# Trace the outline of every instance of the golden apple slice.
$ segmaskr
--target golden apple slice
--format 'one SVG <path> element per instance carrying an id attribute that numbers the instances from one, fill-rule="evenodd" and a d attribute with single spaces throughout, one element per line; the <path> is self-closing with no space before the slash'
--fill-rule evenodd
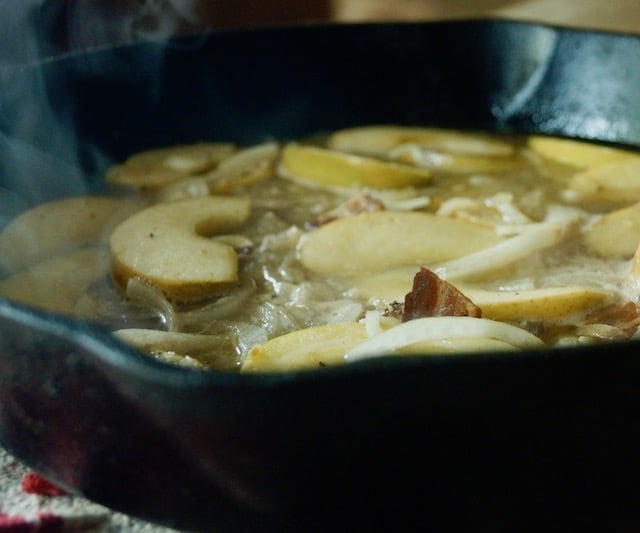
<path id="1" fill-rule="evenodd" d="M 584 168 L 602 164 L 612 161 L 621 157 L 628 157 L 632 152 L 625 150 L 573 139 L 533 135 L 527 138 L 527 146 L 545 158 L 564 164 Z"/>
<path id="2" fill-rule="evenodd" d="M 498 173 L 522 167 L 525 163 L 524 159 L 513 156 L 509 157 L 492 157 L 470 154 L 458 154 L 426 149 L 415 143 L 405 143 L 397 146 L 390 151 L 388 155 L 392 160 L 402 163 L 416 166 L 423 168 L 453 173 Z"/>
<path id="3" fill-rule="evenodd" d="M 433 178 L 429 170 L 416 167 L 328 149 L 294 143 L 289 143 L 283 148 L 278 171 L 281 176 L 294 180 L 327 187 L 366 187 L 382 189 L 407 187 L 408 186 L 428 183 Z"/>
<path id="4" fill-rule="evenodd" d="M 362 214 L 333 221 L 306 235 L 300 240 L 297 251 L 299 259 L 305 267 L 317 273 L 328 275 L 344 275 L 356 272 L 372 272 L 403 265 L 426 265 L 458 258 L 494 245 L 504 240 L 491 227 L 464 220 L 445 217 L 427 213 L 379 211 Z"/>
<path id="5" fill-rule="evenodd" d="M 248 219 L 250 212 L 249 198 L 209 196 L 158 204 L 140 211 L 123 222 L 115 229 L 110 238 L 113 277 L 123 288 L 131 277 L 138 277 L 158 287 L 171 300 L 195 300 L 204 298 L 216 292 L 221 287 L 237 281 L 237 255 L 232 246 L 209 237 L 231 232 L 239 227 Z"/>
<path id="6" fill-rule="evenodd" d="M 631 203 L 640 201 L 640 156 L 628 156 L 618 158 L 614 160 L 591 167 L 572 176 L 569 183 L 570 189 L 578 193 L 582 198 L 589 200 L 610 202 Z"/>
<path id="7" fill-rule="evenodd" d="M 640 243 L 640 202 L 631 206 L 609 212 L 603 215 L 586 228 L 584 234 L 584 241 L 588 248 L 601 257 L 612 257 L 629 258 L 633 256 Z"/>
<path id="8" fill-rule="evenodd" d="M 147 150 L 134 154 L 128 158 L 123 163 L 115 165 L 108 169 L 105 178 L 110 183 L 131 187 L 141 190 L 149 191 L 157 189 L 182 178 L 205 173 L 210 171 L 236 151 L 236 146 L 230 143 L 201 142 L 190 144 L 178 145 Z"/>
<path id="9" fill-rule="evenodd" d="M 280 145 L 275 142 L 269 142 L 243 149 L 220 163 L 217 169 L 207 175 L 205 179 L 212 193 L 226 193 L 236 188 L 248 186 L 268 178 L 274 174 L 277 160 L 280 152 Z"/>
<path id="10" fill-rule="evenodd" d="M 498 139 L 486 134 L 450 130 L 437 128 L 385 125 L 377 126 L 363 126 L 338 130 L 332 133 L 327 140 L 327 146 L 331 149 L 357 153 L 386 158 L 393 149 L 400 145 L 412 144 L 423 149 L 462 155 L 485 157 L 506 157 L 514 155 L 515 149 L 513 145 L 503 140 Z"/>
<path id="11" fill-rule="evenodd" d="M 366 339 L 366 333 L 364 325 L 360 323 L 339 323 L 341 324 L 326 325 L 308 328 L 292 332 L 272 339 L 261 345 L 257 345 L 250 349 L 242 364 L 242 372 L 295 370 L 340 364 L 344 362 L 343 356 L 345 352 Z"/>
<path id="12" fill-rule="evenodd" d="M 94 248 L 87 248 L 53 257 L 22 270 L 0 281 L 0 295 L 12 300 L 47 311 L 68 314 L 74 314 L 74 309 L 77 301 L 92 283 L 108 273 L 109 258 L 106 250 Z"/>
<path id="13" fill-rule="evenodd" d="M 491 291 L 462 286 L 457 287 L 482 310 L 482 316 L 490 319 L 507 321 L 532 318 L 559 319 L 590 310 L 613 302 L 617 299 L 614 293 L 596 288 L 575 286 L 540 288 L 542 289 Z"/>
<path id="14" fill-rule="evenodd" d="M 113 227 L 140 207 L 138 203 L 128 200 L 94 196 L 64 198 L 45 203 L 23 212 L 7 224 L 0 235 L 0 271 L 13 272 L 57 254 L 96 243 L 103 238 L 107 238 Z"/>

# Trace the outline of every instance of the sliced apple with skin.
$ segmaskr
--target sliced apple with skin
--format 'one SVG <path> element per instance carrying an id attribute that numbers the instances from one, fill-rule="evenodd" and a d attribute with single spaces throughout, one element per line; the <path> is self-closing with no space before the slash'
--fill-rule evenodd
<path id="1" fill-rule="evenodd" d="M 366 340 L 366 333 L 364 324 L 353 322 L 318 326 L 295 331 L 272 339 L 263 344 L 251 348 L 244 360 L 241 368 L 242 372 L 297 370 L 344 363 L 343 357 L 346 351 Z"/>
<path id="2" fill-rule="evenodd" d="M 212 170 L 222 161 L 235 153 L 236 147 L 231 143 L 205 142 L 194 143 L 157 148 L 139 152 L 126 159 L 123 163 L 115 165 L 108 169 L 106 173 L 106 179 L 109 183 L 136 188 L 140 190 L 149 191 L 155 190 L 183 178 L 206 173 Z"/>
<path id="3" fill-rule="evenodd" d="M 627 204 L 640 201 L 640 156 L 628 156 L 615 159 L 609 162 L 594 166 L 573 175 L 569 182 L 569 188 L 585 200 L 608 202 L 615 202 Z"/>
<path id="4" fill-rule="evenodd" d="M 461 291 L 482 309 L 482 315 L 487 318 L 506 321 L 531 318 L 560 319 L 584 312 L 612 303 L 617 300 L 617 295 L 611 292 L 592 287 L 554 287 L 525 290 L 511 290 L 491 291 L 461 286 L 457 286 Z"/>
<path id="5" fill-rule="evenodd" d="M 513 145 L 502 140 L 493 138 L 489 135 L 470 132 L 463 132 L 437 128 L 402 126 L 382 126 L 363 126 L 338 130 L 330 135 L 327 142 L 328 147 L 332 149 L 350 152 L 373 155 L 379 157 L 388 157 L 390 152 L 399 145 L 412 144 L 426 149 L 470 156 L 493 157 L 506 157 L 514 155 L 515 149 Z"/>
<path id="6" fill-rule="evenodd" d="M 334 150 L 294 143 L 289 143 L 282 150 L 278 171 L 280 176 L 293 180 L 318 186 L 347 188 L 364 187 L 383 189 L 398 188 L 428 183 L 433 179 L 430 170 L 397 163 L 384 161 L 370 157 L 351 154 Z"/>
<path id="7" fill-rule="evenodd" d="M 583 239 L 588 248 L 601 257 L 614 257 L 629 258 L 633 256 L 640 242 L 640 202 L 631 206 L 609 212 L 601 216 L 585 229 Z"/>
<path id="8" fill-rule="evenodd" d="M 243 197 L 230 197 L 210 196 L 158 204 L 140 211 L 123 222 L 115 229 L 110 238 L 110 247 L 113 279 L 124 288 L 131 277 L 138 277 L 156 286 L 171 300 L 186 301 L 199 300 L 216 293 L 219 289 L 237 281 L 238 257 L 232 246 L 208 237 L 233 232 L 247 220 L 250 214 L 250 199 Z"/>
<path id="9" fill-rule="evenodd" d="M 609 162 L 633 154 L 630 151 L 573 139 L 532 135 L 527 140 L 527 146 L 537 153 L 556 162 L 577 167 L 585 168 Z"/>
<path id="10" fill-rule="evenodd" d="M 75 304 L 82 295 L 92 283 L 109 272 L 109 258 L 106 250 L 91 247 L 52 257 L 20 271 L 0 281 L 0 295 L 12 300 L 47 311 L 74 315 Z"/>
<path id="11" fill-rule="evenodd" d="M 106 239 L 114 226 L 139 208 L 140 204 L 136 201 L 94 196 L 64 198 L 44 203 L 25 211 L 9 222 L 0 234 L 0 271 L 13 272 L 63 252 L 94 244 L 102 239 Z"/>
<path id="12" fill-rule="evenodd" d="M 362 214 L 333 221 L 306 235 L 299 242 L 297 251 L 299 259 L 306 268 L 319 274 L 332 275 L 344 275 L 356 272 L 373 272 L 404 265 L 425 265 L 458 258 L 494 245 L 504 240 L 490 227 L 464 220 L 449 218 L 427 213 L 382 211 Z"/>

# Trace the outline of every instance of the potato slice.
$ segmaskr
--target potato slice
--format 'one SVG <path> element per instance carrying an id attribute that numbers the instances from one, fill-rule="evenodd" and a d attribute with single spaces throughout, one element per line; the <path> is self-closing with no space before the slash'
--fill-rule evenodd
<path id="1" fill-rule="evenodd" d="M 123 288 L 131 277 L 139 277 L 158 287 L 169 299 L 188 301 L 202 299 L 215 293 L 221 287 L 237 281 L 237 255 L 232 246 L 208 237 L 233 231 L 246 221 L 250 213 L 250 202 L 248 198 L 211 196 L 176 201 L 152 206 L 138 212 L 123 222 L 115 229 L 110 238 L 113 277 Z"/>
<path id="2" fill-rule="evenodd" d="M 590 287 L 555 287 L 527 290 L 515 290 L 491 291 L 462 286 L 457 287 L 482 310 L 482 316 L 490 319 L 507 321 L 533 318 L 558 319 L 569 316 L 611 303 L 616 300 L 616 295 L 610 292 Z"/>
<path id="3" fill-rule="evenodd" d="M 47 311 L 68 314 L 73 314 L 76 302 L 93 282 L 108 273 L 109 258 L 106 250 L 95 248 L 87 248 L 53 257 L 22 270 L 5 279 L 0 280 L 0 295 L 12 300 Z"/>
<path id="4" fill-rule="evenodd" d="M 603 215 L 586 228 L 583 238 L 585 243 L 591 251 L 602 257 L 609 257 L 632 258 L 640 242 L 640 202 L 631 206 L 609 212 Z"/>
<path id="5" fill-rule="evenodd" d="M 424 149 L 462 155 L 485 157 L 506 157 L 514 155 L 515 151 L 514 146 L 503 140 L 494 138 L 489 135 L 471 132 L 465 132 L 436 128 L 401 126 L 362 126 L 335 131 L 328 137 L 327 144 L 331 149 L 357 153 L 379 157 L 389 157 L 389 153 L 399 145 L 412 144 Z"/>
<path id="6" fill-rule="evenodd" d="M 630 151 L 573 139 L 532 135 L 527 140 L 528 147 L 543 156 L 556 162 L 577 167 L 585 168 L 598 165 L 631 155 Z"/>
<path id="7" fill-rule="evenodd" d="M 107 170 L 105 178 L 109 183 L 131 187 L 141 190 L 152 191 L 186 177 L 205 173 L 210 171 L 236 151 L 236 146 L 230 143 L 200 142 L 191 144 L 178 145 L 147 150 L 134 154 L 126 159 L 124 163 L 115 165 Z"/>
<path id="8" fill-rule="evenodd" d="M 628 156 L 588 168 L 572 176 L 569 182 L 569 188 L 578 193 L 582 199 L 609 202 L 631 203 L 640 201 L 640 157 L 634 156 Z"/>
<path id="9" fill-rule="evenodd" d="M 341 324 L 326 325 L 308 328 L 292 332 L 272 339 L 263 344 L 251 348 L 243 362 L 241 368 L 242 372 L 296 370 L 344 363 L 343 357 L 345 352 L 366 339 L 365 325 L 358 323 L 339 323 Z"/>
<path id="10" fill-rule="evenodd" d="M 403 265 L 426 265 L 457 258 L 489 247 L 501 242 L 502 238 L 490 227 L 459 219 L 449 218 L 427 213 L 382 211 L 362 214 L 333 221 L 306 235 L 300 240 L 297 251 L 299 259 L 305 267 L 317 273 L 329 275 L 342 275 L 357 272 L 372 272 Z"/>
<path id="11" fill-rule="evenodd" d="M 65 198 L 44 203 L 25 211 L 9 222 L 0 235 L 0 271 L 13 272 L 63 252 L 97 243 L 102 238 L 107 238 L 113 227 L 140 207 L 135 201 L 95 196 Z"/>
<path id="12" fill-rule="evenodd" d="M 398 188 L 427 183 L 433 178 L 430 170 L 407 165 L 322 148 L 294 143 L 289 143 L 283 148 L 278 171 L 281 176 L 294 180 L 327 187 L 366 187 L 382 189 Z"/>

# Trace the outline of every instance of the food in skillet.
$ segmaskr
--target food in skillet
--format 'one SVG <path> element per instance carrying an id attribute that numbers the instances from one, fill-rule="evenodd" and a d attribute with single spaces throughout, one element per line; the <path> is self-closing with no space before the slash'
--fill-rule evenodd
<path id="1" fill-rule="evenodd" d="M 246 372 L 267 372 L 331 366 L 382 355 L 512 351 L 626 340 L 637 335 L 640 309 L 636 304 L 640 274 L 640 156 L 631 151 L 564 139 L 506 136 L 418 127 L 364 126 L 288 143 L 267 142 L 249 147 L 210 142 L 160 148 L 135 154 L 106 171 L 109 194 L 57 200 L 28 210 L 9 223 L 0 235 L 1 295 L 48 310 L 97 321 L 112 329 L 120 339 L 166 362 L 206 369 Z"/>

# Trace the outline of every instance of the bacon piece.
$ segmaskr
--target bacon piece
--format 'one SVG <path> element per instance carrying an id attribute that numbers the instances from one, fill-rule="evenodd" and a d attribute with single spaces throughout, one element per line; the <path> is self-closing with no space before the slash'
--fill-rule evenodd
<path id="1" fill-rule="evenodd" d="M 307 227 L 312 228 L 318 227 L 340 218 L 344 218 L 366 212 L 383 211 L 385 208 L 383 202 L 367 194 L 362 194 L 351 198 L 330 211 L 319 215 L 307 223 Z"/>
<path id="2" fill-rule="evenodd" d="M 405 297 L 402 318 L 402 322 L 424 317 L 441 316 L 469 316 L 478 318 L 482 316 L 481 309 L 454 286 L 438 277 L 434 272 L 422 267 L 414 277 L 412 290 Z"/>
<path id="3" fill-rule="evenodd" d="M 640 307 L 632 301 L 622 304 L 613 304 L 606 306 L 591 313 L 586 316 L 584 322 L 586 324 L 604 324 L 616 327 L 630 335 L 634 333 L 640 325 Z"/>

